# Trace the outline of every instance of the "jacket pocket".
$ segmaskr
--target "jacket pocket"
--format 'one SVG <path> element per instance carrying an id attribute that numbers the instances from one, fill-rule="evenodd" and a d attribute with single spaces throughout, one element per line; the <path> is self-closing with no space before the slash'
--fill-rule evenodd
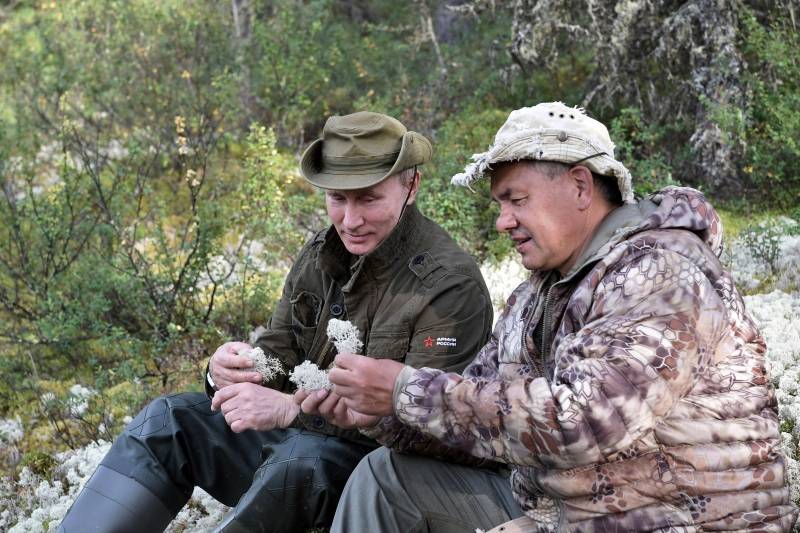
<path id="1" fill-rule="evenodd" d="M 305 291 L 301 291 L 290 299 L 291 307 L 292 332 L 294 332 L 298 345 L 303 352 L 307 355 L 312 346 L 316 332 L 323 300 L 318 296 L 310 292 Z"/>
<path id="2" fill-rule="evenodd" d="M 409 349 L 409 338 L 407 333 L 386 333 L 373 331 L 370 334 L 368 345 L 365 354 L 373 358 L 380 359 L 392 359 L 403 362 Z"/>

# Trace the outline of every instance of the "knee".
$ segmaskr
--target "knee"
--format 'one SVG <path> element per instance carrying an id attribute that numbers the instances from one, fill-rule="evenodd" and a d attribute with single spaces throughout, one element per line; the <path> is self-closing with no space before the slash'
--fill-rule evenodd
<path id="1" fill-rule="evenodd" d="M 186 410 L 197 410 L 210 411 L 210 403 L 204 395 L 197 393 L 184 393 L 159 397 L 153 400 L 137 414 L 137 415 L 127 426 L 124 433 L 139 437 L 146 437 L 150 435 L 162 433 L 165 431 L 174 432 L 180 418 L 180 412 Z"/>
<path id="2" fill-rule="evenodd" d="M 367 454 L 358 464 L 350 477 L 350 484 L 357 486 L 360 490 L 364 490 L 366 487 L 379 485 L 378 480 L 387 480 L 393 477 L 391 473 L 393 469 L 393 453 L 389 448 L 381 447 Z"/>
<path id="3" fill-rule="evenodd" d="M 316 457 L 296 457 L 273 462 L 269 461 L 261 466 L 254 476 L 253 485 L 261 490 L 265 490 L 270 493 L 281 493 L 287 491 L 293 491 L 299 493 L 307 493 L 311 491 L 326 491 L 337 485 L 343 485 L 344 481 L 334 482 L 342 477 L 346 481 L 347 473 L 340 473 L 335 465 L 329 464 Z"/>

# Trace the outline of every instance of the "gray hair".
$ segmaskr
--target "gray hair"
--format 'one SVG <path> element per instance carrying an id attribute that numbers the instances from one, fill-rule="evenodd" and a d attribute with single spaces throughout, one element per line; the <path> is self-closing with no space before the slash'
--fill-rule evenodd
<path id="1" fill-rule="evenodd" d="M 620 206 L 623 202 L 621 194 L 616 178 L 602 175 L 591 170 L 595 187 L 599 190 L 600 194 L 607 202 L 613 206 Z M 533 160 L 524 160 L 526 164 L 536 169 L 536 170 L 550 179 L 554 179 L 569 170 L 573 165 L 560 162 Z"/>
<path id="2" fill-rule="evenodd" d="M 393 176 L 398 178 L 398 179 L 403 186 L 409 186 L 413 180 L 415 175 L 416 175 L 417 169 L 416 167 L 411 167 L 401 171 L 394 174 Z"/>

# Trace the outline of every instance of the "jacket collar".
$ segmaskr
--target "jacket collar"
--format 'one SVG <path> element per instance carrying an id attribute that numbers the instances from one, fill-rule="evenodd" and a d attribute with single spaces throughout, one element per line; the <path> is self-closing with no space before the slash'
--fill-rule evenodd
<path id="1" fill-rule="evenodd" d="M 657 208 L 657 204 L 649 200 L 645 199 L 636 204 L 625 204 L 613 210 L 604 218 L 596 229 L 589 243 L 581 253 L 571 269 L 562 277 L 557 275 L 554 280 L 559 283 L 569 281 L 590 264 L 595 262 L 607 254 L 613 246 L 637 231 L 647 219 Z M 552 273 L 549 271 L 533 272 L 532 279 L 540 278 L 542 282 Z"/>
<path id="2" fill-rule="evenodd" d="M 614 245 L 627 235 L 634 228 L 640 225 L 650 213 L 655 209 L 655 205 L 646 200 L 636 204 L 625 204 L 608 213 L 596 229 L 589 243 L 578 258 L 572 268 L 564 277 L 567 278 L 581 269 L 587 264 L 605 255 L 610 249 Z"/>
<path id="3" fill-rule="evenodd" d="M 343 291 L 348 292 L 363 272 L 368 272 L 371 277 L 379 279 L 391 273 L 398 264 L 405 264 L 422 236 L 422 225 L 424 218 L 414 203 L 406 207 L 400 220 L 393 230 L 375 250 L 364 256 L 356 256 L 348 252 L 334 227 L 330 226 L 324 234 L 323 241 L 317 260 L 317 267 L 326 272 L 343 285 Z"/>

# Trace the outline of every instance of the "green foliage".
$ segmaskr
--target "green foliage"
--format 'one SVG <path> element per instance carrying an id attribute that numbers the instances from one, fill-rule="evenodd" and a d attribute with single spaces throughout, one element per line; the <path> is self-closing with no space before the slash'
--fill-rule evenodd
<path id="1" fill-rule="evenodd" d="M 38 451 L 32 451 L 23 455 L 19 465 L 20 468 L 28 468 L 37 475 L 45 479 L 51 479 L 53 473 L 59 462 L 51 455 L 47 453 Z"/>
<path id="2" fill-rule="evenodd" d="M 477 111 L 468 109 L 446 121 L 439 130 L 433 160 L 427 168 L 423 168 L 422 192 L 418 199 L 423 212 L 437 221 L 465 248 L 474 252 L 481 258 L 502 258 L 510 251 L 510 241 L 497 233 L 493 225 L 498 212 L 491 202 L 488 187 L 488 179 L 477 182 L 469 189 L 450 185 L 450 178 L 455 174 L 462 171 L 473 153 L 485 151 L 490 145 L 495 133 L 508 116 L 508 111 L 490 110 Z"/>
<path id="3" fill-rule="evenodd" d="M 510 252 L 509 240 L 497 234 L 486 180 L 474 185 L 475 192 L 449 185 L 450 176 L 461 171 L 473 153 L 485 150 L 511 109 L 553 99 L 579 103 L 596 66 L 591 48 L 572 49 L 568 39 L 554 43 L 563 52 L 552 67 L 523 70 L 510 55 L 513 7 L 497 2 L 477 16 L 453 14 L 453 2 L 355 2 L 275 0 L 233 17 L 230 3 L 203 0 L 65 0 L 10 3 L 0 16 L 0 286 L 0 414 L 23 415 L 26 435 L 21 447 L 46 452 L 112 436 L 150 396 L 178 389 L 198 388 L 206 359 L 221 341 L 246 338 L 254 327 L 268 320 L 290 262 L 304 241 L 327 224 L 321 195 L 300 178 L 295 158 L 320 131 L 326 116 L 366 109 L 390 113 L 434 140 L 434 160 L 423 168 L 421 209 L 451 232 L 461 245 L 482 259 L 500 259 Z M 740 168 L 750 188 L 781 207 L 798 209 L 798 98 L 797 35 L 783 19 L 766 25 L 750 18 L 744 43 L 748 65 L 744 77 L 753 108 L 713 110 L 713 117 L 745 159 Z M 626 107 L 608 118 L 619 156 L 632 171 L 638 193 L 676 182 L 680 169 L 692 164 L 686 124 L 673 114 L 666 121 Z M 73 411 L 71 388 L 79 382 L 95 391 L 80 414 Z"/>
<path id="4" fill-rule="evenodd" d="M 689 157 L 687 152 L 676 158 L 670 158 L 663 150 L 664 143 L 681 127 L 677 122 L 667 127 L 645 120 L 640 110 L 635 108 L 626 108 L 621 110 L 618 116 L 612 120 L 609 129 L 611 137 L 616 143 L 615 151 L 617 159 L 623 162 L 632 174 L 632 183 L 637 194 L 644 195 L 669 185 L 681 185 L 673 176 L 673 167 L 671 161 Z"/>
<path id="5" fill-rule="evenodd" d="M 796 52 L 800 47 L 800 35 L 787 17 L 777 17 L 766 24 L 760 23 L 752 13 L 744 18 L 745 31 L 741 38 L 748 67 L 742 76 L 752 104 L 744 109 L 723 109 L 717 114 L 727 116 L 728 130 L 733 138 L 743 145 L 742 180 L 749 193 L 759 195 L 762 203 L 767 201 L 784 208 L 796 208 L 800 199 L 800 117 L 797 112 L 800 105 L 800 66 Z"/>
<path id="6" fill-rule="evenodd" d="M 768 220 L 756 226 L 752 226 L 744 230 L 740 236 L 746 246 L 754 258 L 768 265 L 771 273 L 777 272 L 777 262 L 780 257 L 780 236 L 785 233 L 784 228 L 773 220 Z"/>

